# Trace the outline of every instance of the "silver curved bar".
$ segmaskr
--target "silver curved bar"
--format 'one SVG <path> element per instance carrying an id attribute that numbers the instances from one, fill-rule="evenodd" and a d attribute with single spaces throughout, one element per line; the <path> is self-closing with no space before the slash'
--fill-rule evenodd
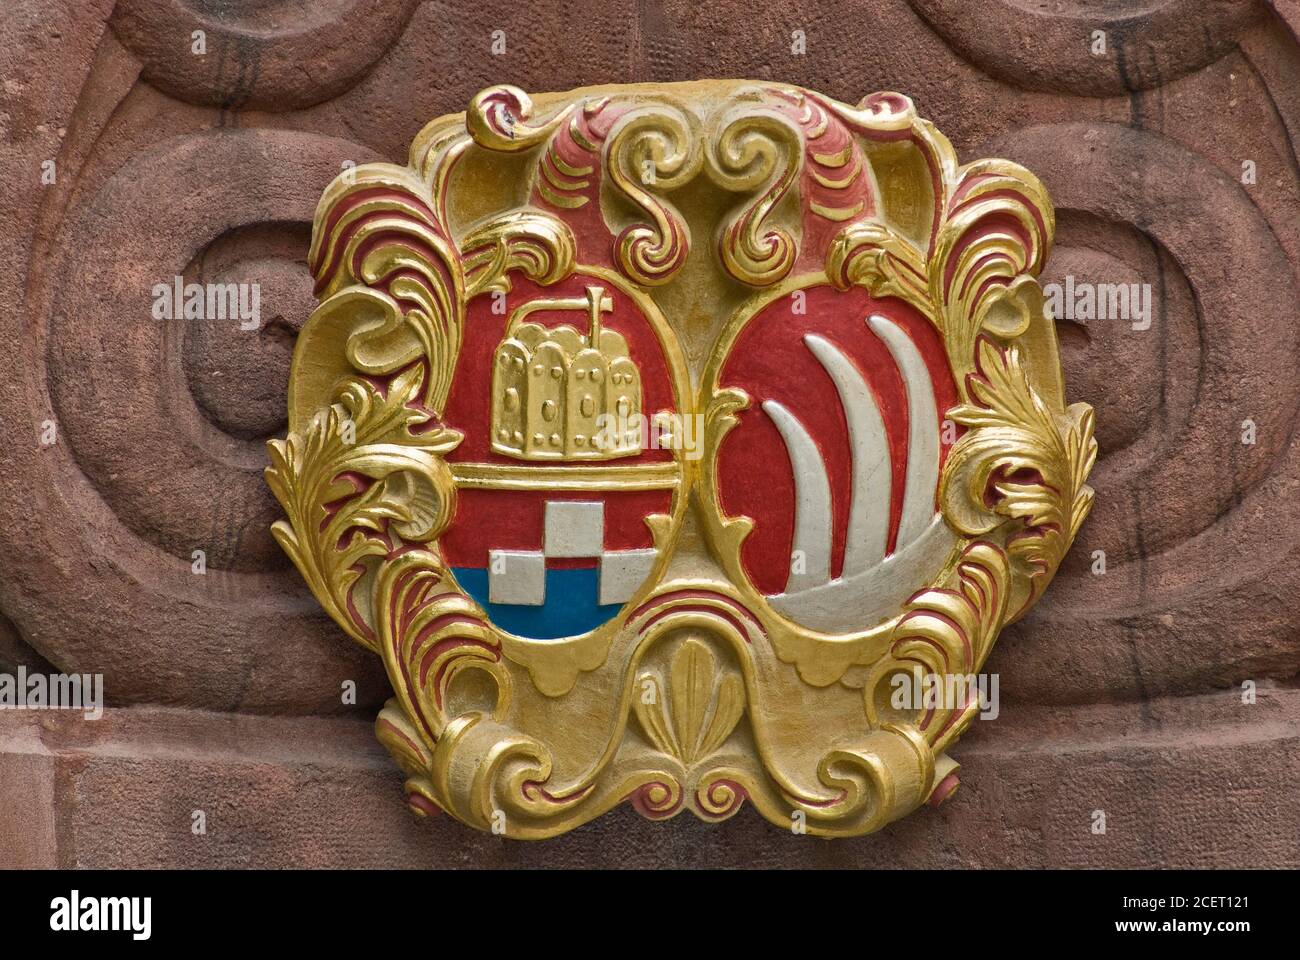
<path id="1" fill-rule="evenodd" d="M 885 426 L 873 394 L 858 369 L 841 350 L 820 336 L 809 334 L 804 337 L 805 342 L 835 383 L 847 423 L 852 460 L 852 496 L 847 530 L 842 576 L 847 577 L 860 573 L 884 559 L 889 529 L 892 477 L 891 463 Z"/>
<path id="2" fill-rule="evenodd" d="M 926 363 L 912 340 L 902 328 L 882 315 L 872 315 L 867 320 L 868 325 L 885 343 L 901 373 L 906 387 L 909 416 L 908 453 L 903 504 L 895 550 L 900 551 L 920 536 L 933 521 L 936 511 L 935 499 L 939 473 L 939 422 L 932 381 Z"/>
<path id="3" fill-rule="evenodd" d="M 803 554 L 801 568 L 792 563 L 786 586 L 786 592 L 794 592 L 828 582 L 830 573 L 832 522 L 830 485 L 820 451 L 800 421 L 785 407 L 777 401 L 767 400 L 761 405 L 781 434 L 792 464 L 795 491 L 794 552 Z"/>

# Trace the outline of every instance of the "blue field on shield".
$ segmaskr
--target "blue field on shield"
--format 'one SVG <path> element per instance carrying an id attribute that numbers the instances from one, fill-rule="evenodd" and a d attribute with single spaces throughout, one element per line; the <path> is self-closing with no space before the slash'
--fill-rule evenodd
<path id="1" fill-rule="evenodd" d="M 464 591 L 483 607 L 492 623 L 503 630 L 518 636 L 537 639 L 554 639 L 584 634 L 604 624 L 619 611 L 621 604 L 598 604 L 599 573 L 596 567 L 546 569 L 545 574 L 545 603 L 540 605 L 493 604 L 489 602 L 489 581 L 487 568 L 452 567 L 452 573 Z"/>

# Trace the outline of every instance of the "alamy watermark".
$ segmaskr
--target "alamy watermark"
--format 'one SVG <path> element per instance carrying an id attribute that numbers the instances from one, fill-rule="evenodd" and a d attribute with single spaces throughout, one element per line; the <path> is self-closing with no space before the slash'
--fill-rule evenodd
<path id="1" fill-rule="evenodd" d="M 999 714 L 999 674 L 945 674 L 925 673 L 918 667 L 914 671 L 897 673 L 891 677 L 891 706 L 897 710 L 959 710 L 978 702 L 980 720 L 994 720 Z"/>
<path id="2" fill-rule="evenodd" d="M 699 460 L 703 453 L 704 416 L 699 414 L 685 415 L 667 411 L 662 411 L 648 417 L 637 412 L 626 416 L 615 414 L 599 414 L 596 419 L 597 432 L 592 439 L 597 449 L 610 449 L 625 445 L 620 442 L 631 436 L 640 437 L 640 450 L 658 449 L 681 450 L 687 460 Z"/>
<path id="3" fill-rule="evenodd" d="M 130 932 L 135 941 L 149 940 L 151 936 L 152 897 L 84 897 L 74 888 L 68 897 L 56 897 L 51 902 L 50 930 L 57 932 Z"/>
<path id="4" fill-rule="evenodd" d="M 1152 321 L 1152 285 L 1145 283 L 1094 283 L 1075 280 L 1074 275 L 1067 275 L 1063 284 L 1054 282 L 1043 285 L 1043 294 L 1053 317 L 1059 320 L 1079 321 L 1100 320 L 1120 320 L 1130 322 L 1133 330 L 1143 331 L 1150 328 Z"/>
<path id="5" fill-rule="evenodd" d="M 58 674 L 28 673 L 26 667 L 19 665 L 16 674 L 0 673 L 0 710 L 80 710 L 87 720 L 99 720 L 103 714 L 103 674 Z"/>
<path id="6" fill-rule="evenodd" d="M 185 283 L 182 276 L 173 276 L 171 283 L 157 283 L 152 288 L 153 301 L 152 316 L 157 320 L 238 320 L 240 330 L 250 331 L 260 328 L 260 285 L 256 283 Z"/>

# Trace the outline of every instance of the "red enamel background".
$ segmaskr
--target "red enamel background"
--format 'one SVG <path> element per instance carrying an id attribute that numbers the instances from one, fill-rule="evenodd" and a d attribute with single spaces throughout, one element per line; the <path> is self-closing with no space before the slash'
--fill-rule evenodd
<path id="1" fill-rule="evenodd" d="M 492 366 L 495 349 L 502 340 L 510 312 L 529 300 L 582 297 L 587 286 L 600 285 L 613 300 L 613 311 L 602 315 L 602 325 L 623 335 L 642 376 L 642 412 L 676 411 L 671 376 L 665 355 L 653 327 L 628 296 L 605 279 L 577 274 L 546 288 L 522 278 L 515 279 L 503 314 L 492 313 L 492 296 L 479 296 L 468 304 L 463 343 L 444 415 L 446 424 L 462 432 L 465 439 L 447 459 L 452 462 L 519 465 L 531 463 L 492 452 L 490 441 Z M 604 500 L 606 504 L 606 549 L 629 549 L 653 546 L 644 518 L 652 513 L 671 513 L 672 491 L 659 490 L 622 493 L 459 490 L 455 518 L 439 540 L 448 563 L 455 566 L 485 566 L 489 549 L 540 549 L 545 500 Z M 549 310 L 532 313 L 527 320 L 549 326 L 568 324 L 584 331 L 586 319 L 582 312 Z M 670 450 L 649 449 L 637 456 L 587 464 L 598 468 L 673 461 Z"/>
<path id="2" fill-rule="evenodd" d="M 748 516 L 756 522 L 742 549 L 742 564 L 757 589 L 766 594 L 780 593 L 788 577 L 794 525 L 794 487 L 790 459 L 776 426 L 760 405 L 768 398 L 781 402 L 802 422 L 820 449 L 831 485 L 833 528 L 831 577 L 841 574 L 851 497 L 852 471 L 847 423 L 833 381 L 802 339 L 808 333 L 820 334 L 841 350 L 858 368 L 872 391 L 886 427 L 892 463 L 890 547 L 892 551 L 903 502 L 909 424 L 905 384 L 885 344 L 866 325 L 868 315 L 881 314 L 901 325 L 919 349 L 930 370 L 940 419 L 957 399 L 940 336 L 921 314 L 897 299 L 876 300 L 859 287 L 843 293 L 824 285 L 806 288 L 805 314 L 793 314 L 794 297 L 781 296 L 758 312 L 738 335 L 722 368 L 719 387 L 741 387 L 752 400 L 719 450 L 718 482 L 721 507 L 728 516 Z M 948 453 L 941 434 L 941 460 Z"/>

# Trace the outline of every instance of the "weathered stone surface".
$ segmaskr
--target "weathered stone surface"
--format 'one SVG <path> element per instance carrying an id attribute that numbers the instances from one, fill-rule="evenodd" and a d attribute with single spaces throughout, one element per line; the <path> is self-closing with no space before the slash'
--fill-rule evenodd
<path id="1" fill-rule="evenodd" d="M 798 863 L 1297 864 L 1294 678 L 1300 670 L 1300 461 L 1293 435 L 1300 404 L 1300 164 L 1300 7 L 1293 0 L 1039 5 L 999 0 L 977 18 L 956 0 L 751 5 L 664 0 L 583 8 L 486 0 L 463 9 L 409 1 L 226 5 L 98 0 L 13 0 L 0 16 L 0 295 L 0 345 L 11 367 L 0 388 L 0 612 L 0 669 L 24 663 L 103 673 L 113 702 L 153 705 L 83 729 L 64 715 L 39 736 L 2 714 L 0 769 L 0 863 L 447 863 Z M 1151 328 L 1120 321 L 1060 322 L 1069 395 L 1098 409 L 1097 508 L 1044 602 L 1003 638 L 992 659 L 1012 721 L 987 725 L 963 742 L 967 781 L 951 804 L 860 842 L 825 845 L 779 836 L 747 812 L 721 826 L 643 823 L 626 809 L 547 847 L 524 847 L 411 820 L 367 723 L 321 716 L 342 711 L 340 683 L 357 680 L 365 717 L 383 700 L 383 673 L 331 625 L 266 534 L 277 508 L 261 481 L 262 440 L 282 429 L 287 356 L 311 304 L 303 261 L 315 197 L 345 161 L 399 160 L 425 120 L 462 108 L 481 86 L 507 81 L 538 92 L 603 82 L 746 76 L 805 84 L 847 101 L 888 87 L 908 93 L 967 158 L 1005 154 L 1038 172 L 1058 203 L 1058 242 L 1043 280 L 1153 284 Z M 263 328 L 153 320 L 151 286 L 173 278 L 261 283 Z M 1220 713 L 1245 679 L 1282 684 L 1250 720 Z M 203 801 L 228 829 L 193 844 L 186 805 Z M 1081 808 L 1118 811 L 1105 838 L 1074 827 Z M 1089 53 L 1096 29 L 1108 32 L 1107 55 Z M 805 31 L 807 55 L 791 54 L 793 30 Z M 205 551 L 207 574 L 192 574 L 193 550 Z M 205 30 L 207 54 L 191 52 L 196 29 Z M 505 31 L 505 55 L 490 52 L 495 30 Z M 1096 550 L 1106 551 L 1106 575 L 1092 573 Z M 41 444 L 45 422 L 57 425 L 57 443 Z M 1240 442 L 1248 419 L 1257 442 Z"/>
<path id="2" fill-rule="evenodd" d="M 14 746 L 6 741 L 0 748 L 0 777 L 7 786 L 0 793 L 0 868 L 10 869 L 51 867 L 57 862 L 56 832 L 55 823 L 58 786 L 55 781 L 56 763 L 54 759 L 39 752 L 13 752 Z"/>
<path id="3" fill-rule="evenodd" d="M 368 866 L 373 867 L 737 867 L 1294 866 L 1300 859 L 1300 690 L 1270 687 L 1249 707 L 1232 693 L 1073 709 L 1018 706 L 972 731 L 958 749 L 964 783 L 943 807 L 914 814 L 871 837 L 829 842 L 776 829 L 747 808 L 722 824 L 705 824 L 686 814 L 660 824 L 643 819 L 627 805 L 565 836 L 541 843 L 514 841 L 473 832 L 444 817 L 424 821 L 407 812 L 399 773 L 372 737 L 369 723 L 336 718 L 271 718 L 156 708 L 112 709 L 99 722 L 82 723 L 67 715 L 0 713 L 0 771 L 36 772 L 58 785 L 53 805 L 54 840 L 24 838 L 19 861 L 82 867 Z M 48 791 L 28 816 L 50 815 Z M 206 835 L 192 831 L 196 809 L 206 817 Z M 1096 810 L 1105 812 L 1106 833 L 1093 833 Z"/>

